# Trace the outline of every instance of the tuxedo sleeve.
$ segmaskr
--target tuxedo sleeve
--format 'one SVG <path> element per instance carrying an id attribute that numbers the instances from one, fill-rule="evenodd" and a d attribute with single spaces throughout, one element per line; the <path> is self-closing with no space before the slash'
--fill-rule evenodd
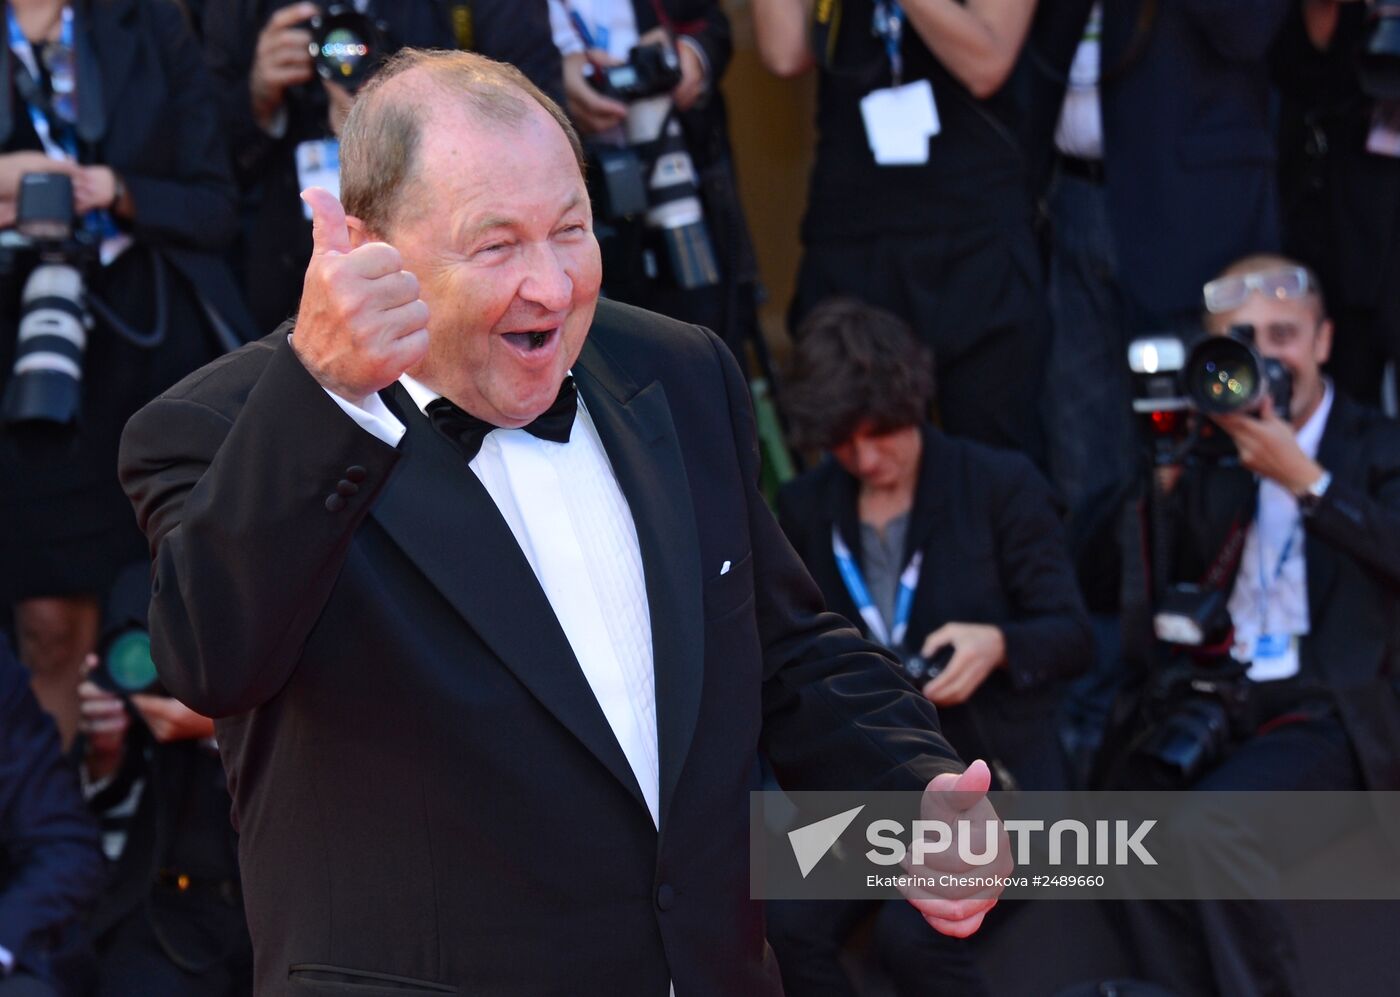
<path id="1" fill-rule="evenodd" d="M 162 680 L 176 697 L 201 714 L 218 718 L 251 710 L 274 696 L 289 679 L 336 580 L 356 530 L 397 460 L 398 451 L 357 426 L 327 395 L 303 367 L 283 335 L 240 405 L 236 399 L 249 352 L 233 354 L 189 392 L 166 394 L 136 413 L 124 431 L 118 473 L 152 549 L 154 577 L 150 621 L 153 655 Z M 269 350 L 266 339 L 253 349 Z"/>
<path id="2" fill-rule="evenodd" d="M 793 790 L 921 790 L 937 774 L 962 771 L 965 766 L 940 732 L 935 708 L 897 676 L 892 655 L 867 641 L 841 617 L 825 611 L 820 592 L 777 524 L 758 488 L 760 460 L 748 390 L 735 360 L 719 339 L 710 337 L 720 364 L 747 497 L 754 577 L 755 609 L 763 659 L 761 747 L 785 788 Z"/>

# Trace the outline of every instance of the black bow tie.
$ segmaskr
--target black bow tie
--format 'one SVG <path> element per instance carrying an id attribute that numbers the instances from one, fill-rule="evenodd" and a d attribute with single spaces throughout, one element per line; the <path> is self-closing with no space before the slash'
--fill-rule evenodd
<path id="1" fill-rule="evenodd" d="M 433 426 L 458 448 L 468 463 L 477 455 L 486 436 L 493 430 L 500 428 L 468 413 L 447 399 L 441 397 L 428 404 L 425 410 Z M 537 438 L 559 443 L 568 443 L 577 408 L 577 392 L 572 375 L 564 379 L 553 405 L 532 422 L 521 428 Z"/>

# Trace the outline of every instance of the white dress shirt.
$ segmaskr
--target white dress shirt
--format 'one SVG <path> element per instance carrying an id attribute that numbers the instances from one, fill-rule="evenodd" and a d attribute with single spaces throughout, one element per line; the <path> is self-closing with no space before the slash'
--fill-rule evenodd
<path id="1" fill-rule="evenodd" d="M 1228 608 L 1235 630 L 1233 654 L 1241 660 L 1252 661 L 1254 644 L 1261 634 L 1297 638 L 1310 632 L 1304 532 L 1298 502 L 1289 490 L 1269 479 L 1260 479 L 1257 517 L 1248 529 Z M 1334 390 L 1328 381 L 1321 403 L 1305 424 L 1297 429 L 1296 439 L 1303 452 L 1314 461 L 1333 404 Z M 1250 666 L 1249 677 L 1257 681 L 1288 678 L 1297 673 L 1297 656 L 1289 656 L 1287 673 L 1270 669 L 1262 663 Z"/>
<path id="2" fill-rule="evenodd" d="M 639 784 L 654 822 L 659 825 L 659 769 L 652 639 L 644 573 L 634 520 L 581 395 L 569 443 L 561 444 L 539 439 L 522 430 L 491 430 L 469 466 L 487 490 L 508 525 L 550 603 L 585 676 Z M 356 406 L 328 391 L 329 396 L 364 429 L 394 447 L 407 430 L 376 394 Z M 404 374 L 399 380 L 421 411 L 440 395 Z"/>

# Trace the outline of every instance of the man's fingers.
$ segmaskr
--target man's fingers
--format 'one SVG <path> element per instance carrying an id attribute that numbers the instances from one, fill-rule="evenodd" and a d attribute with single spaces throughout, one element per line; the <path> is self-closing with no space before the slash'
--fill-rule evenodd
<path id="1" fill-rule="evenodd" d="M 282 8 L 271 15 L 263 28 L 264 32 L 281 30 L 308 20 L 316 14 L 319 9 L 316 3 L 296 3 Z"/>
<path id="2" fill-rule="evenodd" d="M 416 298 L 408 302 L 386 310 L 382 315 L 383 328 L 392 341 L 426 329 L 429 316 L 428 306 L 420 299 Z"/>
<path id="3" fill-rule="evenodd" d="M 345 268 L 342 272 L 347 275 L 346 279 L 353 277 L 377 282 L 382 279 L 391 278 L 399 279 L 398 275 L 405 274 L 402 256 L 397 249 L 386 243 L 374 242 L 364 244 L 353 251 L 345 262 Z M 393 280 L 384 287 L 399 286 Z M 416 289 L 411 297 L 417 297 Z"/>
<path id="4" fill-rule="evenodd" d="M 923 644 L 922 653 L 924 657 L 930 657 L 941 647 L 951 642 L 949 631 L 949 625 L 945 624 L 928 635 Z"/>
<path id="5" fill-rule="evenodd" d="M 422 328 L 395 338 L 387 347 L 388 361 L 395 367 L 402 370 L 409 370 L 418 364 L 427 353 L 429 338 L 426 328 Z"/>
<path id="6" fill-rule="evenodd" d="M 313 256 L 322 256 L 334 253 L 350 253 L 351 247 L 345 212 L 339 200 L 328 191 L 319 187 L 312 187 L 302 192 L 301 197 L 312 211 L 313 235 Z"/>
<path id="7" fill-rule="evenodd" d="M 361 271 L 358 250 L 347 259 L 355 264 L 355 277 L 362 279 L 361 299 L 366 307 L 379 311 L 389 311 L 419 299 L 419 285 L 415 276 L 410 272 L 398 269 L 385 273 L 376 273 L 382 264 L 381 260 L 368 260 L 364 265 L 370 272 Z"/>

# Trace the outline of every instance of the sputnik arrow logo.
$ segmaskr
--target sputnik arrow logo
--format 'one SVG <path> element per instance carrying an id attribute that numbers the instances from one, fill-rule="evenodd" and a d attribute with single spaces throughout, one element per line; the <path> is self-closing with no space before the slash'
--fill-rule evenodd
<path id="1" fill-rule="evenodd" d="M 788 832 L 788 836 L 800 869 L 801 875 L 805 879 L 811 871 L 829 851 L 864 808 L 862 805 L 852 809 Z"/>

